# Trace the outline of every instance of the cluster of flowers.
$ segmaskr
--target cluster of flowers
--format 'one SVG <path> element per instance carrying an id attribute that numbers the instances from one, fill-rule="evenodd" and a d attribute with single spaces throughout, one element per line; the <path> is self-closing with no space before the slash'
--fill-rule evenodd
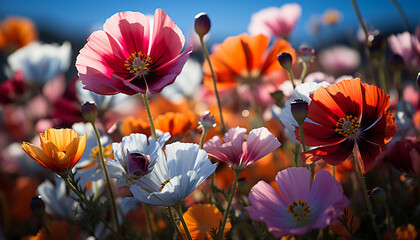
<path id="1" fill-rule="evenodd" d="M 152 24 L 148 17 L 138 12 L 119 12 L 107 19 L 102 29 L 92 33 L 76 59 L 78 77 L 68 83 L 63 75 L 70 66 L 71 46 L 67 41 L 60 46 L 36 42 L 37 34 L 34 25 L 27 19 L 9 19 L 0 30 L 0 48 L 7 57 L 7 80 L 0 84 L 0 99 L 2 115 L 0 169 L 0 210 L 2 214 L 0 238 L 55 239 L 161 239 L 269 239 L 282 237 L 308 239 L 352 238 L 375 239 L 416 239 L 419 226 L 420 154 L 420 94 L 418 89 L 420 65 L 420 26 L 412 36 L 410 32 L 389 36 L 388 42 L 393 54 L 386 56 L 386 39 L 379 31 L 364 32 L 363 42 L 370 68 L 360 68 L 360 53 L 346 46 L 330 47 L 316 55 L 315 50 L 304 46 L 296 51 L 287 40 L 300 16 L 302 8 L 297 4 L 287 4 L 279 8 L 274 7 L 262 10 L 252 16 L 248 34 L 230 37 L 214 48 L 209 56 L 203 38 L 210 30 L 210 20 L 206 13 L 197 14 L 194 27 L 198 37 L 188 47 L 181 31 L 162 9 L 156 9 Z M 338 11 L 329 10 L 324 17 L 325 26 L 337 24 L 342 19 Z M 203 53 L 205 61 L 202 65 L 195 58 Z M 33 229 L 23 233 L 20 228 L 29 226 Z M 384 67 L 387 57 L 390 71 L 386 72 Z M 37 167 L 29 157 L 44 168 Z"/>

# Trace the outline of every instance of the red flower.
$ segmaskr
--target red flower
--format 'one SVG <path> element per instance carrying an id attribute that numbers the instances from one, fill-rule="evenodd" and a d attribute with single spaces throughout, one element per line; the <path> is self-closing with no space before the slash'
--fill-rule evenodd
<path id="1" fill-rule="evenodd" d="M 185 39 L 181 31 L 169 17 L 161 9 L 157 9 L 154 16 L 152 36 L 151 35 L 149 19 L 143 14 L 136 12 L 124 12 L 116 13 L 105 22 L 103 31 L 96 31 L 89 37 L 88 42 L 83 48 L 77 58 L 76 65 L 79 72 L 79 77 L 84 85 L 84 88 L 99 94 L 110 95 L 121 93 L 132 95 L 139 93 L 146 93 L 146 89 L 153 93 L 158 93 L 167 85 L 173 83 L 192 51 L 192 45 L 180 55 Z"/>
<path id="2" fill-rule="evenodd" d="M 306 145 L 318 148 L 302 153 L 302 157 L 308 163 L 322 159 L 332 165 L 337 165 L 344 161 L 352 154 L 355 142 L 360 153 L 359 161 L 366 172 L 374 166 L 375 160 L 395 133 L 396 129 L 393 116 L 387 112 L 389 105 L 389 96 L 379 88 L 375 86 L 362 83 L 360 78 L 342 81 L 326 88 L 322 87 L 314 91 L 310 96 L 312 100 L 310 104 L 307 118 L 312 122 L 305 121 L 303 125 L 303 131 Z M 298 127 L 295 131 L 298 140 L 300 139 Z"/>

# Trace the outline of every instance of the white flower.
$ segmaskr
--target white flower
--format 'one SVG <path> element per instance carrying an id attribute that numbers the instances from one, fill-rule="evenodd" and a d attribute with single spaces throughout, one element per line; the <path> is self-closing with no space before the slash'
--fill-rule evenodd
<path id="1" fill-rule="evenodd" d="M 56 44 L 42 44 L 38 42 L 34 42 L 34 43 L 19 49 L 10 55 L 7 60 L 14 73 L 20 69 L 23 73 L 25 81 L 36 83 L 44 83 L 52 79 L 61 73 L 65 72 L 69 68 L 71 57 L 71 44 L 68 42 L 64 42 L 60 47 Z"/>
<path id="2" fill-rule="evenodd" d="M 165 206 L 171 206 L 179 202 L 188 196 L 193 191 L 208 177 L 216 170 L 217 164 L 212 164 L 208 158 L 207 153 L 196 144 L 175 142 L 166 146 L 165 150 L 165 154 L 160 154 L 153 170 L 148 174 L 134 181 L 136 184 L 130 187 L 133 197 L 142 202 L 154 205 Z"/>
<path id="3" fill-rule="evenodd" d="M 161 149 L 165 143 L 170 137 L 170 133 L 165 133 L 158 138 L 157 143 L 152 135 L 148 140 L 146 135 L 134 133 L 128 136 L 123 137 L 122 143 L 112 143 L 113 152 L 115 160 L 106 162 L 109 169 L 110 177 L 117 179 L 117 187 L 125 186 L 129 188 L 132 184 L 131 181 L 141 177 L 149 173 L 153 168 L 160 154 L 164 154 Z"/>

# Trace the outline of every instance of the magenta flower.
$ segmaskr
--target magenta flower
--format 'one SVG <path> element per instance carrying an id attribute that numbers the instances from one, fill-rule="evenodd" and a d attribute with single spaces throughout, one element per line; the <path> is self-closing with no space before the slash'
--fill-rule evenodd
<path id="1" fill-rule="evenodd" d="M 389 46 L 393 53 L 401 56 L 404 60 L 405 66 L 410 69 L 416 71 L 420 69 L 420 56 L 419 58 L 420 50 L 420 28 L 416 28 L 416 33 L 412 36 L 409 32 L 405 32 L 395 35 L 391 35 L 388 39 Z"/>
<path id="2" fill-rule="evenodd" d="M 166 86 L 174 82 L 176 76 L 180 73 L 192 50 L 192 45 L 181 54 L 185 39 L 181 31 L 162 9 L 157 9 L 154 16 L 152 32 L 147 16 L 137 12 L 124 12 L 116 13 L 105 22 L 103 31 L 97 31 L 91 34 L 86 45 L 81 50 L 76 61 L 76 66 L 85 89 L 104 95 L 111 95 L 120 93 L 131 95 L 138 93 L 146 93 L 146 89 L 153 93 L 159 93 Z"/>
<path id="3" fill-rule="evenodd" d="M 263 34 L 270 37 L 275 36 L 279 37 L 288 38 L 291 32 L 294 28 L 298 19 L 300 18 L 301 14 L 301 6 L 295 2 L 290 4 L 286 4 L 279 8 L 277 7 L 271 7 L 263 9 L 258 12 L 253 14 L 251 18 L 251 21 L 248 27 L 248 32 L 253 35 Z"/>
<path id="4" fill-rule="evenodd" d="M 338 223 L 337 218 L 343 214 L 344 207 L 348 205 L 349 201 L 344 195 L 341 185 L 333 178 L 329 172 L 322 170 L 318 171 L 311 187 L 311 176 L 310 171 L 305 168 L 297 168 L 293 167 L 281 171 L 276 175 L 276 180 L 281 194 L 277 193 L 270 185 L 263 181 L 258 182 L 250 191 L 249 198 L 251 205 L 245 208 L 253 220 L 265 222 L 270 233 L 277 237 L 289 235 L 302 235 L 311 230 L 324 228 L 331 224 Z"/>
<path id="5" fill-rule="evenodd" d="M 248 135 L 245 142 L 245 137 L 246 129 L 237 127 L 229 130 L 223 138 L 224 142 L 223 145 L 218 135 L 209 140 L 204 146 L 204 150 L 211 156 L 230 165 L 234 170 L 242 170 L 252 163 L 267 155 L 276 149 L 282 144 L 264 127 L 251 130 Z"/>

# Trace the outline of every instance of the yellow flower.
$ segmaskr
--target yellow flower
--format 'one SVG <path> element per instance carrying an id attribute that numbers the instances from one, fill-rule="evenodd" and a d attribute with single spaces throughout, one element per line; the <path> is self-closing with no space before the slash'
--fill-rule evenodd
<path id="1" fill-rule="evenodd" d="M 322 16 L 322 21 L 324 25 L 329 26 L 336 24 L 342 21 L 343 17 L 341 12 L 335 9 L 327 9 Z"/>
<path id="2" fill-rule="evenodd" d="M 45 133 L 40 133 L 40 145 L 42 150 L 32 144 L 25 142 L 22 145 L 22 149 L 39 164 L 61 175 L 67 174 L 79 160 L 83 154 L 86 144 L 86 135 L 79 137 L 78 133 L 71 129 L 56 129 L 50 128 L 45 131 Z"/>
<path id="3" fill-rule="evenodd" d="M 192 238 L 193 239 L 197 240 L 212 239 L 210 232 L 213 228 L 217 229 L 219 226 L 219 222 L 223 221 L 223 216 L 221 212 L 214 206 L 210 204 L 196 204 L 188 209 L 183 216 L 185 220 L 187 226 Z M 229 219 L 228 219 L 225 226 L 223 234 L 225 235 L 231 228 L 231 224 Z M 182 224 L 180 224 L 180 229 L 183 234 L 185 239 L 186 234 Z"/>

